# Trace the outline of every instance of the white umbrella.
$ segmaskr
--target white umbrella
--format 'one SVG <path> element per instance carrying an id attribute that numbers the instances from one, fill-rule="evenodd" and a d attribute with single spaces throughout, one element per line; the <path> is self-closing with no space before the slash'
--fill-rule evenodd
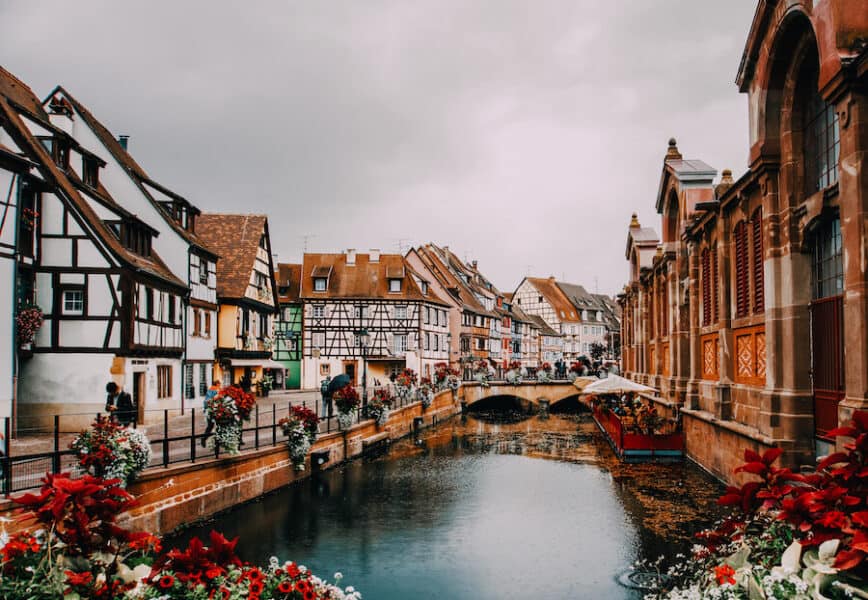
<path id="1" fill-rule="evenodd" d="M 656 392 L 657 390 L 651 387 L 640 384 L 626 378 L 615 375 L 608 375 L 610 376 L 592 383 L 584 387 L 582 391 L 585 394 L 621 394 L 633 392 Z"/>

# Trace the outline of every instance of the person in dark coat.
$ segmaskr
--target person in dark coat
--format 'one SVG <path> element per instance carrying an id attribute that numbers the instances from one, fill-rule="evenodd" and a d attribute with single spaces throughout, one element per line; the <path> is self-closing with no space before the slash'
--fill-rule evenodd
<path id="1" fill-rule="evenodd" d="M 136 412 L 136 408 L 129 393 L 123 391 L 113 380 L 106 385 L 107 398 L 105 408 L 118 422 L 121 426 L 127 426 L 135 422 Z"/>

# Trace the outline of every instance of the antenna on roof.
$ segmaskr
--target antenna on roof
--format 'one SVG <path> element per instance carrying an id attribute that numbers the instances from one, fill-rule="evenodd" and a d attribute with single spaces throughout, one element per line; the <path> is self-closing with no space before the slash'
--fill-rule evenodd
<path id="1" fill-rule="evenodd" d="M 310 235 L 303 235 L 303 252 L 306 253 L 308 252 L 308 241 L 313 238 L 317 237 L 318 236 L 314 235 L 308 234 Z"/>
<path id="2" fill-rule="evenodd" d="M 399 254 L 403 255 L 404 253 L 405 242 L 409 242 L 411 240 L 408 238 L 398 238 L 396 244 L 397 249 Z"/>
<path id="3" fill-rule="evenodd" d="M 599 293 L 598 286 L 598 278 L 596 275 L 594 278 L 594 288 L 595 292 L 593 293 L 597 294 Z"/>
<path id="4" fill-rule="evenodd" d="M 526 276 L 530 276 L 534 265 L 528 264 L 526 266 Z"/>

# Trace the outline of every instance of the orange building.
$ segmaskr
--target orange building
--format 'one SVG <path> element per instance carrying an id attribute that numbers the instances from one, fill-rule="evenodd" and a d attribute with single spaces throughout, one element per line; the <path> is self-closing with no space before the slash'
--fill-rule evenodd
<path id="1" fill-rule="evenodd" d="M 619 300 L 622 306 L 623 367 L 628 376 L 661 389 L 661 403 L 682 416 L 688 455 L 721 478 L 730 479 L 744 448 L 783 447 L 788 464 L 800 464 L 829 451 L 835 442 L 825 434 L 868 403 L 868 227 L 868 173 L 863 166 L 868 137 L 868 45 L 868 0 L 760 1 L 736 78 L 740 91 L 747 94 L 750 107 L 750 165 L 736 181 L 727 170 L 715 186 L 716 171 L 700 161 L 683 159 L 673 139 L 664 160 L 656 208 L 662 216 L 662 241 L 633 218 L 626 246 L 631 278 Z"/>

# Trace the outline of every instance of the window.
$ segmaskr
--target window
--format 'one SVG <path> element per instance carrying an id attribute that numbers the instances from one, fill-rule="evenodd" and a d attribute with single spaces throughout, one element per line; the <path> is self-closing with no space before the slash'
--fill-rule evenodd
<path id="1" fill-rule="evenodd" d="M 752 265 L 753 287 L 754 311 L 756 314 L 764 311 L 764 282 L 763 259 L 763 242 L 762 209 L 758 208 L 755 212 L 751 220 L 752 250 Z"/>
<path id="2" fill-rule="evenodd" d="M 82 158 L 82 165 L 83 181 L 85 185 L 94 188 L 98 188 L 98 182 L 99 164 L 94 158 L 86 156 Z"/>
<path id="3" fill-rule="evenodd" d="M 242 309 L 241 314 L 241 334 L 245 336 L 249 334 L 250 330 L 250 320 L 249 311 L 246 309 Z"/>
<path id="4" fill-rule="evenodd" d="M 314 348 L 322 349 L 325 345 L 325 332 L 313 332 L 312 335 L 312 344 Z"/>
<path id="5" fill-rule="evenodd" d="M 401 279 L 394 278 L 389 280 L 389 293 L 396 293 L 401 291 Z"/>
<path id="6" fill-rule="evenodd" d="M 202 313 L 197 309 L 193 309 L 193 326 L 192 335 L 197 336 L 201 335 L 202 330 L 201 325 L 201 319 Z"/>
<path id="7" fill-rule="evenodd" d="M 439 336 L 434 334 L 433 339 L 433 350 L 435 351 L 439 351 Z"/>
<path id="8" fill-rule="evenodd" d="M 840 138 L 838 118 L 834 106 L 825 102 L 818 92 L 817 75 L 815 69 L 808 79 L 808 86 L 810 97 L 804 111 L 804 144 L 806 193 L 809 195 L 815 192 L 826 188 L 837 182 Z"/>
<path id="9" fill-rule="evenodd" d="M 368 314 L 367 305 L 356 305 L 354 308 L 354 317 L 357 319 L 363 319 L 367 318 Z"/>
<path id="10" fill-rule="evenodd" d="M 744 221 L 740 221 L 736 226 L 734 230 L 735 254 L 736 300 L 736 317 L 742 317 L 747 315 L 749 311 L 749 281 L 748 258 L 748 250 L 747 227 Z"/>
<path id="11" fill-rule="evenodd" d="M 269 320 L 268 315 L 264 313 L 260 313 L 258 316 L 259 333 L 258 337 L 262 339 L 270 336 Z"/>
<path id="12" fill-rule="evenodd" d="M 841 240 L 840 219 L 836 218 L 825 223 L 813 233 L 813 250 L 812 254 L 813 272 L 813 296 L 815 300 L 839 295 L 843 293 L 843 269 Z"/>
<path id="13" fill-rule="evenodd" d="M 43 145 L 50 155 L 55 163 L 60 169 L 65 170 L 69 167 L 69 146 L 67 142 L 54 137 L 45 137 L 40 139 Z"/>
<path id="14" fill-rule="evenodd" d="M 85 297 L 84 286 L 80 287 L 70 288 L 63 289 L 62 296 L 62 313 L 65 315 L 84 315 L 84 303 Z"/>
<path id="15" fill-rule="evenodd" d="M 204 333 L 203 331 L 205 337 L 210 337 L 211 329 L 211 312 L 204 312 Z"/>
<path id="16" fill-rule="evenodd" d="M 425 323 L 426 325 L 430 323 L 431 321 L 431 307 L 426 305 L 425 310 Z"/>
<path id="17" fill-rule="evenodd" d="M 538 296 L 538 303 L 542 304 L 541 303 L 543 302 L 543 298 L 542 296 Z"/>
<path id="18" fill-rule="evenodd" d="M 199 396 L 205 396 L 207 392 L 209 386 L 208 377 L 208 365 L 202 362 L 199 366 Z"/>
<path id="19" fill-rule="evenodd" d="M 589 327 L 585 326 L 583 328 L 583 334 L 586 335 L 588 334 L 588 328 Z"/>
<path id="20" fill-rule="evenodd" d="M 198 276 L 200 284 L 208 284 L 209 269 L 209 265 L 208 261 L 203 258 L 199 258 L 199 271 Z"/>
<path id="21" fill-rule="evenodd" d="M 145 318 L 149 320 L 153 320 L 154 308 L 154 296 L 152 288 L 145 288 Z"/>
<path id="22" fill-rule="evenodd" d="M 406 352 L 408 345 L 408 336 L 405 334 L 395 334 L 393 340 L 393 345 L 395 354 L 400 354 Z"/>
<path id="23" fill-rule="evenodd" d="M 171 325 L 176 323 L 176 300 L 174 296 L 168 295 L 168 321 Z"/>
<path id="24" fill-rule="evenodd" d="M 185 398 L 190 399 L 195 398 L 194 376 L 192 364 L 187 364 L 184 368 L 184 378 Z"/>
<path id="25" fill-rule="evenodd" d="M 428 286 L 427 282 L 422 281 L 420 286 L 422 294 L 427 296 L 428 292 Z"/>
<path id="26" fill-rule="evenodd" d="M 716 249 L 709 249 L 707 248 L 702 251 L 701 258 L 701 284 L 702 306 L 702 325 L 707 326 L 718 321 L 717 255 Z"/>
<path id="27" fill-rule="evenodd" d="M 313 318 L 315 318 L 319 319 L 324 318 L 324 305 L 314 305 L 312 311 L 313 309 Z"/>
<path id="28" fill-rule="evenodd" d="M 430 347 L 430 333 L 426 332 L 425 334 L 424 341 L 424 345 L 423 349 L 427 351 Z"/>
<path id="29" fill-rule="evenodd" d="M 259 247 L 262 249 L 267 250 L 268 248 L 267 240 L 265 234 L 263 234 L 260 238 L 259 243 Z"/>
<path id="30" fill-rule="evenodd" d="M 395 319 L 407 319 L 407 306 L 395 306 Z"/>
<path id="31" fill-rule="evenodd" d="M 157 365 L 157 395 L 159 399 L 170 398 L 172 394 L 172 365 Z"/>
<path id="32" fill-rule="evenodd" d="M 597 321 L 601 321 L 602 319 L 602 313 L 601 311 L 597 311 L 596 314 L 596 319 Z"/>
<path id="33" fill-rule="evenodd" d="M 326 278 L 314 278 L 314 291 L 321 292 L 326 290 Z"/>

